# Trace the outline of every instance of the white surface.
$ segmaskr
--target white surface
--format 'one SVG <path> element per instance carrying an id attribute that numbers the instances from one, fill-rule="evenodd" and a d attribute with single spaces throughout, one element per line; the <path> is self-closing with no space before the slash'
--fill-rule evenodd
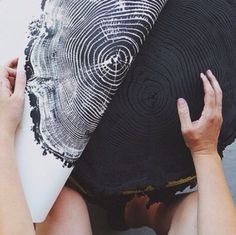
<path id="1" fill-rule="evenodd" d="M 66 181 L 72 170 L 73 169 L 63 168 L 60 160 L 56 160 L 54 156 L 50 155 L 42 156 L 43 151 L 40 146 L 34 140 L 34 134 L 31 130 L 33 124 L 30 115 L 29 97 L 26 94 L 25 108 L 22 123 L 17 135 L 16 148 L 16 156 L 19 170 L 26 198 L 32 216 L 33 222 L 42 222 L 46 217 L 49 211 Z M 23 0 L 19 1 L 15 0 L 0 0 L 0 64 L 4 64 L 11 58 L 20 57 L 24 59 L 24 51 L 27 41 L 27 31 L 29 22 L 36 16 L 39 14 L 41 1 L 39 0 Z M 20 62 L 24 65 L 24 61 Z"/>

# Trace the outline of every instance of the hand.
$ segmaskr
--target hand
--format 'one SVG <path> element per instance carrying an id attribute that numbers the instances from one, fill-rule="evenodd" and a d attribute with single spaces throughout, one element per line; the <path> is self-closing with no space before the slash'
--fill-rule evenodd
<path id="1" fill-rule="evenodd" d="M 20 122 L 22 115 L 24 103 L 24 93 L 26 82 L 26 77 L 23 71 L 17 73 L 15 68 L 18 63 L 18 59 L 11 60 L 6 66 L 0 67 L 0 128 L 1 136 L 8 136 L 15 137 L 15 133 L 18 126 Z"/>
<path id="2" fill-rule="evenodd" d="M 217 80 L 209 69 L 206 74 L 207 75 L 201 74 L 204 87 L 205 95 L 204 101 L 205 105 L 201 116 L 199 120 L 193 122 L 191 121 L 189 108 L 187 102 L 183 99 L 178 99 L 178 111 L 181 124 L 181 128 L 184 139 L 186 144 L 191 151 L 192 156 L 201 155 L 208 156 L 217 153 L 217 149 L 218 139 L 221 127 L 223 121 L 222 114 L 222 91 Z"/>

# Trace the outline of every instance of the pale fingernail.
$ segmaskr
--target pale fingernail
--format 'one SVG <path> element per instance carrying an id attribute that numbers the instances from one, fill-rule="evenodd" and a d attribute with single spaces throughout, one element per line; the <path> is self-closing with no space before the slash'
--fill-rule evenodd
<path id="1" fill-rule="evenodd" d="M 207 72 L 209 75 L 213 75 L 212 71 L 211 70 L 207 70 Z"/>
<path id="2" fill-rule="evenodd" d="M 185 99 L 181 98 L 179 98 L 178 101 L 178 105 L 180 106 L 184 106 L 186 103 Z"/>
<path id="3" fill-rule="evenodd" d="M 204 79 L 207 77 L 202 73 L 201 72 L 200 76 L 203 80 Z"/>

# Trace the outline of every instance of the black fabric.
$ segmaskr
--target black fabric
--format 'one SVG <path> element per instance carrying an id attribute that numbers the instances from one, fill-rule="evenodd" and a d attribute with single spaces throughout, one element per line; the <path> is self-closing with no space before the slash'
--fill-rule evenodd
<path id="1" fill-rule="evenodd" d="M 138 56 L 126 79 L 113 99 L 110 105 L 73 172 L 73 177 L 78 181 L 91 197 L 104 198 L 129 190 L 142 190 L 149 186 L 158 189 L 164 189 L 168 182 L 195 175 L 194 168 L 189 150 L 185 146 L 180 130 L 180 125 L 177 113 L 176 102 L 177 98 L 184 97 L 189 103 L 192 119 L 199 119 L 203 106 L 203 93 L 202 82 L 200 78 L 200 72 L 204 72 L 208 69 L 212 70 L 218 79 L 224 93 L 223 106 L 223 113 L 224 121 L 219 141 L 219 151 L 221 155 L 223 149 L 235 139 L 236 135 L 236 10 L 236 1 L 216 0 L 169 0 L 159 19 Z M 155 202 L 155 191 L 152 198 Z"/>

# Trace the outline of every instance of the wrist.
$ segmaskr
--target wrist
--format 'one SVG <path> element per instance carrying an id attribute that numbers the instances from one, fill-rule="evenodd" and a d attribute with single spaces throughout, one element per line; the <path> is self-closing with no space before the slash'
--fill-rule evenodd
<path id="1" fill-rule="evenodd" d="M 218 152 L 217 147 L 213 146 L 206 149 L 196 150 L 194 150 L 190 149 L 191 153 L 191 155 L 194 157 L 192 158 L 197 157 L 207 157 L 215 155 L 219 155 Z"/>
<path id="2" fill-rule="evenodd" d="M 217 151 L 217 150 L 213 151 L 205 152 L 198 153 L 200 152 L 196 153 L 197 152 L 193 153 L 192 154 L 193 161 L 195 165 L 199 163 L 200 162 L 212 161 L 216 161 L 221 162 L 221 158 Z"/>

